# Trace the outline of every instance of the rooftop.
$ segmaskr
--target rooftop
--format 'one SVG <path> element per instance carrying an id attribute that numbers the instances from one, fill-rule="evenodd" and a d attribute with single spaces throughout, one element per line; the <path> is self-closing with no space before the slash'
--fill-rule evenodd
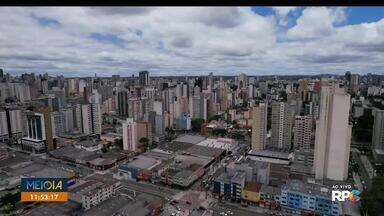
<path id="1" fill-rule="evenodd" d="M 259 192 L 261 188 L 261 184 L 257 182 L 249 182 L 245 184 L 244 190 L 256 192 Z"/>
<path id="2" fill-rule="evenodd" d="M 173 141 L 176 142 L 180 142 L 184 143 L 197 144 L 201 142 L 206 139 L 205 137 L 197 135 L 193 135 L 185 134 L 186 135 L 182 135 L 178 137 Z"/>
<path id="3" fill-rule="evenodd" d="M 127 166 L 131 167 L 135 167 L 136 168 L 149 170 L 156 166 L 157 165 L 161 163 L 159 160 L 146 156 L 142 155 L 138 155 L 140 156 L 137 156 L 130 162 L 126 164 L 121 165 L 121 167 Z"/>

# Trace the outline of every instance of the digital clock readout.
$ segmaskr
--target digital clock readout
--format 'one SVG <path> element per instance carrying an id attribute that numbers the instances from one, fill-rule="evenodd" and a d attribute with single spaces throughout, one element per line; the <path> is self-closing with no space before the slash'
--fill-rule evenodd
<path id="1" fill-rule="evenodd" d="M 21 195 L 21 201 L 24 202 L 64 202 L 68 201 L 68 193 L 66 192 L 22 192 Z"/>

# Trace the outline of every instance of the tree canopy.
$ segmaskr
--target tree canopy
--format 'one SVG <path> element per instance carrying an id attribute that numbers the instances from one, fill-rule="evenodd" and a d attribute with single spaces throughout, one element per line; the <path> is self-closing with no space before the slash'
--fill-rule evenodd
<path id="1" fill-rule="evenodd" d="M 201 127 L 205 120 L 201 118 L 195 118 L 191 120 L 192 131 L 196 132 L 200 132 L 201 131 Z"/>
<path id="2" fill-rule="evenodd" d="M 363 116 L 359 117 L 353 127 L 352 134 L 353 132 L 353 136 L 356 141 L 365 142 L 371 142 L 372 136 L 372 130 L 374 122 L 374 118 L 369 111 L 365 111 Z"/>
<path id="3" fill-rule="evenodd" d="M 371 187 L 368 191 L 364 191 L 361 198 L 362 200 L 362 207 L 363 211 L 369 215 L 381 215 L 383 214 L 380 214 L 384 212 L 384 195 L 383 197 L 384 191 L 384 176 L 380 175 L 376 177 L 373 180 Z"/>

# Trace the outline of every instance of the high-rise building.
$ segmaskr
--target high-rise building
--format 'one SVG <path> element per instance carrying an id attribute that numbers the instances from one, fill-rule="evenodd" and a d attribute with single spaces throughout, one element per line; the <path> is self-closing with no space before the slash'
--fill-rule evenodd
<path id="1" fill-rule="evenodd" d="M 201 118 L 206 120 L 207 118 L 207 111 L 208 113 L 207 106 L 208 100 L 202 95 L 198 96 L 196 96 L 190 97 L 189 106 L 189 111 L 192 118 Z"/>
<path id="2" fill-rule="evenodd" d="M 289 149 L 291 145 L 292 129 L 292 112 L 290 111 L 290 107 L 287 103 L 283 102 L 274 102 L 272 104 L 271 127 L 271 142 L 272 146 L 278 149 Z"/>
<path id="3" fill-rule="evenodd" d="M 23 112 L 19 109 L 7 109 L 6 111 L 7 115 L 8 127 L 9 133 L 8 131 L 9 137 L 12 137 L 21 138 L 23 133 Z"/>
<path id="4" fill-rule="evenodd" d="M 248 79 L 246 75 L 247 74 L 241 73 L 238 77 L 234 78 L 237 80 L 235 80 L 238 87 L 238 89 L 242 89 L 248 86 Z"/>
<path id="5" fill-rule="evenodd" d="M 62 112 L 52 112 L 52 116 L 53 128 L 54 136 L 58 136 L 67 132 L 66 129 L 66 121 L 65 114 Z"/>
<path id="6" fill-rule="evenodd" d="M 313 120 L 312 116 L 297 116 L 295 117 L 294 130 L 294 145 L 295 149 L 298 149 L 309 150 L 313 148 Z"/>
<path id="7" fill-rule="evenodd" d="M 191 128 L 191 117 L 187 114 L 185 114 L 176 118 L 176 129 L 183 130 L 190 130 Z"/>
<path id="8" fill-rule="evenodd" d="M 136 131 L 137 135 L 136 136 L 137 140 L 136 141 L 138 144 L 140 140 L 142 138 L 146 138 L 150 141 L 148 142 L 151 143 L 153 139 L 152 132 L 152 125 L 150 123 L 146 122 L 137 122 L 136 125 L 137 130 Z"/>
<path id="9" fill-rule="evenodd" d="M 208 82 L 208 89 L 211 90 L 213 89 L 214 82 L 213 77 L 213 73 L 211 72 L 209 73 Z"/>
<path id="10" fill-rule="evenodd" d="M 82 107 L 82 117 L 83 133 L 87 134 L 96 135 L 101 135 L 101 123 L 102 119 L 101 114 L 101 109 L 100 104 L 95 104 L 89 103 L 91 104 L 83 104 Z"/>
<path id="11" fill-rule="evenodd" d="M 52 127 L 51 116 L 51 112 L 50 108 L 44 108 L 35 113 L 31 111 L 26 113 L 27 127 L 27 136 L 22 138 L 21 145 L 22 149 L 28 151 L 36 153 L 42 153 L 46 151 L 50 151 L 55 149 L 53 141 Z"/>
<path id="12" fill-rule="evenodd" d="M 73 112 L 71 108 L 67 108 L 69 109 L 61 109 L 61 112 L 64 114 L 65 118 L 65 124 L 66 122 L 65 128 L 66 132 L 73 132 L 74 130 L 74 117 Z"/>
<path id="13" fill-rule="evenodd" d="M 352 74 L 350 77 L 350 92 L 355 94 L 356 93 L 359 91 L 359 75 L 357 74 Z"/>
<path id="14" fill-rule="evenodd" d="M 267 131 L 267 104 L 265 103 L 260 103 L 258 106 L 252 107 L 252 113 L 253 111 L 252 118 L 252 139 L 251 137 L 252 142 L 251 144 L 253 149 L 257 150 L 261 150 L 265 149 L 266 145 Z"/>
<path id="15" fill-rule="evenodd" d="M 122 117 L 127 117 L 128 115 L 128 102 L 129 94 L 127 90 L 121 90 L 117 92 L 117 107 L 118 115 Z"/>
<path id="16" fill-rule="evenodd" d="M 343 89 L 339 88 L 336 84 L 326 85 L 323 84 L 321 91 L 320 108 L 320 114 L 319 118 L 316 122 L 315 149 L 315 162 L 314 160 L 315 175 L 316 179 L 323 179 L 325 178 L 333 180 L 346 180 L 348 175 L 348 168 L 351 137 L 351 126 L 349 123 L 350 95 L 345 93 Z"/>
<path id="17" fill-rule="evenodd" d="M 53 126 L 51 114 L 52 113 L 52 109 L 48 107 L 44 108 L 42 108 L 38 111 L 43 114 L 44 118 L 44 123 L 46 136 L 46 140 L 47 150 L 48 152 L 53 150 L 57 147 L 54 145 L 53 134 Z"/>
<path id="18" fill-rule="evenodd" d="M 126 123 L 125 121 L 122 125 L 123 135 L 123 149 L 126 150 L 132 151 L 136 151 L 138 147 L 137 144 L 137 126 L 136 122 L 134 122 L 133 118 L 127 118 Z"/>
<path id="19" fill-rule="evenodd" d="M 380 165 L 384 164 L 384 110 L 374 109 L 372 113 L 374 117 L 373 134 L 372 138 L 373 154 L 373 155 L 375 159 L 375 164 Z"/>
<path id="20" fill-rule="evenodd" d="M 140 72 L 139 73 L 139 84 L 143 86 L 147 86 L 151 84 L 150 83 L 149 72 L 147 71 L 142 71 Z"/>
<path id="21" fill-rule="evenodd" d="M 0 111 L 0 139 L 1 141 L 8 140 L 9 138 L 9 133 L 7 119 L 7 115 L 6 111 Z"/>

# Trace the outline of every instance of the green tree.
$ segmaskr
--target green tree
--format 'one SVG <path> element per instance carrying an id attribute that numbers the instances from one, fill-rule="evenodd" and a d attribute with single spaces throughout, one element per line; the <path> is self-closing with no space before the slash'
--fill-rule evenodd
<path id="1" fill-rule="evenodd" d="M 140 148 L 142 152 L 146 151 L 149 147 L 149 139 L 145 137 L 141 137 L 143 138 L 140 138 L 139 142 L 140 144 Z"/>
<path id="2" fill-rule="evenodd" d="M 245 138 L 244 134 L 240 131 L 236 130 L 232 131 L 231 130 L 231 134 L 230 132 L 229 137 L 237 140 L 244 140 Z"/>
<path id="3" fill-rule="evenodd" d="M 384 191 L 384 176 L 380 175 L 382 176 L 377 176 L 373 179 L 372 184 L 369 190 L 368 191 L 364 191 L 361 197 L 362 201 L 362 205 L 363 215 L 382 215 L 380 214 L 384 212 L 384 195 L 383 197 Z"/>
<path id="4" fill-rule="evenodd" d="M 9 214 L 14 210 L 14 206 L 10 203 L 8 203 L 4 205 L 3 209 L 3 213 L 5 214 Z"/>
<path id="5" fill-rule="evenodd" d="M 204 122 L 204 119 L 200 118 L 195 118 L 191 120 L 192 131 L 196 132 L 200 132 L 201 131 L 201 127 Z"/>
<path id="6" fill-rule="evenodd" d="M 165 129 L 166 135 L 166 139 L 167 141 L 171 141 L 176 133 L 175 132 L 173 128 L 171 127 L 166 127 Z"/>
<path id="7" fill-rule="evenodd" d="M 115 146 L 122 150 L 123 148 L 123 139 L 122 138 L 120 139 L 116 139 L 114 143 L 114 147 Z"/>
<path id="8" fill-rule="evenodd" d="M 216 120 L 217 121 L 224 118 L 223 117 L 222 115 L 212 115 L 214 116 L 210 116 L 208 119 L 208 121 Z"/>
<path id="9" fill-rule="evenodd" d="M 218 128 L 216 129 L 214 129 L 211 131 L 211 135 L 214 136 L 225 137 L 227 134 L 228 133 L 226 129 Z"/>
<path id="10" fill-rule="evenodd" d="M 374 120 L 374 119 L 370 112 L 369 111 L 365 111 L 363 116 L 359 117 L 353 127 L 353 131 L 352 131 L 354 139 L 357 141 L 364 142 L 371 142 L 372 136 L 372 131 Z"/>
<path id="11" fill-rule="evenodd" d="M 104 153 L 108 152 L 108 146 L 107 148 L 104 144 L 103 147 L 101 149 L 102 152 Z"/>

